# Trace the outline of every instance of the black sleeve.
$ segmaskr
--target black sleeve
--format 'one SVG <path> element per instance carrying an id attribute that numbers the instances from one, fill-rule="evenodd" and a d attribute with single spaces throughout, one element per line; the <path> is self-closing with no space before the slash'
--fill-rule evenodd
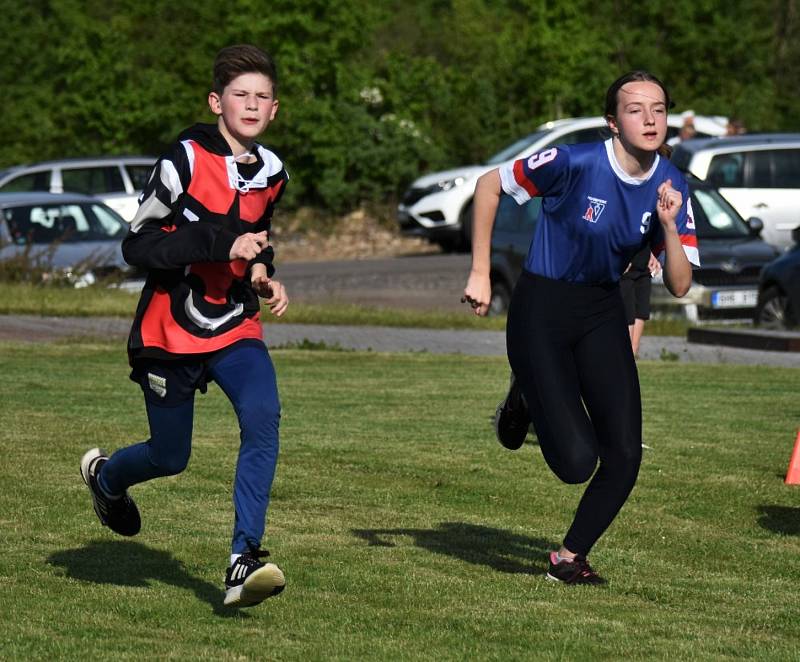
<path id="1" fill-rule="evenodd" d="M 146 269 L 175 269 L 197 262 L 228 262 L 231 248 L 237 237 L 235 233 L 220 226 L 197 222 L 175 224 L 174 220 L 184 193 L 191 179 L 190 167 L 185 150 L 180 143 L 176 143 L 155 165 L 148 182 L 140 197 L 140 205 L 122 245 L 123 257 L 131 265 Z"/>
<path id="2" fill-rule="evenodd" d="M 123 241 L 122 250 L 125 261 L 131 265 L 147 269 L 175 269 L 199 262 L 229 262 L 231 248 L 238 235 L 220 226 L 208 223 L 187 223 L 176 229 L 150 223 L 140 228 L 139 232 L 134 232 L 132 228 Z"/>

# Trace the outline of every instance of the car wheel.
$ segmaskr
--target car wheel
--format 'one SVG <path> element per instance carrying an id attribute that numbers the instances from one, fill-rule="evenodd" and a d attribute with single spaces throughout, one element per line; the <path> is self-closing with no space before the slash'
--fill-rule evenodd
<path id="1" fill-rule="evenodd" d="M 790 310 L 788 297 L 775 285 L 764 290 L 760 297 L 755 313 L 755 322 L 756 326 L 767 329 L 783 330 L 791 327 L 796 323 Z"/>
<path id="2" fill-rule="evenodd" d="M 452 237 L 440 238 L 435 241 L 444 253 L 451 253 L 459 251 L 462 243 L 460 236 L 454 236 Z"/>
<path id="3" fill-rule="evenodd" d="M 496 282 L 492 284 L 492 291 L 488 314 L 493 316 L 497 315 L 501 315 L 507 312 L 510 302 L 511 294 L 507 284 L 500 282 Z"/>

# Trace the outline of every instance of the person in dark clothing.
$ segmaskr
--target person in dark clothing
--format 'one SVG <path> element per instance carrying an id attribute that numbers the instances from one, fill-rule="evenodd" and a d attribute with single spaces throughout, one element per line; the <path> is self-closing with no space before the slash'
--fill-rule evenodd
<path id="1" fill-rule="evenodd" d="M 605 114 L 612 137 L 605 142 L 556 146 L 488 172 L 478 179 L 474 200 L 473 251 L 472 266 L 463 297 L 478 315 L 486 315 L 491 298 L 490 265 L 491 234 L 500 194 L 509 194 L 521 205 L 535 196 L 543 197 L 541 216 L 524 267 L 513 293 L 507 321 L 507 354 L 514 377 L 509 394 L 499 409 L 496 425 L 497 437 L 506 448 L 520 448 L 532 421 L 546 463 L 564 483 L 589 482 L 560 548 L 550 554 L 547 578 L 566 583 L 596 584 L 604 581 L 588 562 L 587 555 L 623 506 L 636 482 L 641 458 L 641 403 L 639 385 L 618 282 L 634 255 L 646 245 L 664 262 L 664 283 L 675 296 L 684 296 L 691 283 L 691 263 L 699 264 L 694 223 L 690 213 L 688 186 L 682 174 L 660 153 L 666 140 L 669 99 L 665 86 L 648 72 L 632 72 L 616 80 L 607 91 Z"/>
<path id="2" fill-rule="evenodd" d="M 208 382 L 215 381 L 233 404 L 240 426 L 240 445 L 233 490 L 234 518 L 230 563 L 225 580 L 225 604 L 246 608 L 282 591 L 286 580 L 278 565 L 262 561 L 269 553 L 261 548 L 269 497 L 277 460 L 280 410 L 275 372 L 263 339 L 259 298 L 264 297 L 271 312 L 280 317 L 289 303 L 283 284 L 273 278 L 273 252 L 269 234 L 274 207 L 284 192 L 289 177 L 279 157 L 255 141 L 275 117 L 278 109 L 276 68 L 270 56 L 253 45 L 238 45 L 222 49 L 215 60 L 213 89 L 208 96 L 209 107 L 217 118 L 216 124 L 197 124 L 186 130 L 156 163 L 122 248 L 125 261 L 148 272 L 127 344 L 132 378 L 143 390 L 150 431 L 148 440 L 118 450 L 111 456 L 96 447 L 85 453 L 79 466 L 101 523 L 121 535 L 137 535 L 141 526 L 140 514 L 127 489 L 141 482 L 183 472 L 190 458 L 195 391 L 205 392 Z"/>
<path id="3" fill-rule="evenodd" d="M 650 317 L 651 278 L 660 271 L 660 263 L 652 254 L 649 246 L 645 246 L 632 259 L 628 269 L 624 272 L 619 281 L 621 293 L 625 307 L 625 312 L 634 356 L 638 357 L 640 343 L 645 323 Z"/>

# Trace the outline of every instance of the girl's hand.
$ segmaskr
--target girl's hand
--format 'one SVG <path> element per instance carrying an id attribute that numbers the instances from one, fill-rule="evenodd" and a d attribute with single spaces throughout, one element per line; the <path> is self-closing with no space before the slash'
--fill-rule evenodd
<path id="1" fill-rule="evenodd" d="M 477 273 L 473 271 L 470 274 L 462 299 L 462 303 L 469 303 L 476 315 L 485 316 L 488 314 L 489 306 L 491 299 L 491 285 L 489 276 Z"/>
<path id="2" fill-rule="evenodd" d="M 673 188 L 671 180 L 667 180 L 658 187 L 658 195 L 657 210 L 658 218 L 665 230 L 674 230 L 675 226 L 675 222 L 683 202 L 682 195 L 679 191 Z"/>

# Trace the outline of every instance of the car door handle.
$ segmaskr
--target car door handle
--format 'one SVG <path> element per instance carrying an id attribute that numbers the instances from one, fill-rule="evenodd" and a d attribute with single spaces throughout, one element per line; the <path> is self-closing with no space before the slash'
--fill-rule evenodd
<path id="1" fill-rule="evenodd" d="M 768 208 L 768 204 L 763 202 L 754 205 L 754 208 L 759 209 L 764 209 Z"/>

